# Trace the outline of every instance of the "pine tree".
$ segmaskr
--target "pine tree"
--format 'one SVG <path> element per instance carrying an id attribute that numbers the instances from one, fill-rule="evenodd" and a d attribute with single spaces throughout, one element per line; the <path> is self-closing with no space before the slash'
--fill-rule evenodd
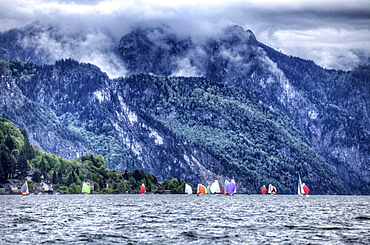
<path id="1" fill-rule="evenodd" d="M 22 175 L 25 175 L 29 169 L 28 163 L 25 156 L 22 154 L 21 154 L 18 159 L 17 162 L 17 168 L 16 168 L 18 172 Z"/>
<path id="2" fill-rule="evenodd" d="M 35 171 L 32 177 L 32 181 L 36 183 L 41 183 L 41 176 L 39 171 Z"/>

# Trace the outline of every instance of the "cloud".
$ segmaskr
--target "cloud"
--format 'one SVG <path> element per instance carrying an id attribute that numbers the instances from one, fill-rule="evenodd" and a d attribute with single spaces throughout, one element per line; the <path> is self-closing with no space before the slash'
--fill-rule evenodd
<path id="1" fill-rule="evenodd" d="M 103 57 L 104 52 L 108 49 L 114 49 L 122 36 L 131 31 L 133 27 L 147 25 L 165 25 L 176 31 L 179 37 L 192 36 L 193 40 L 201 40 L 206 37 L 218 35 L 225 25 L 237 24 L 254 32 L 258 40 L 287 54 L 313 60 L 318 64 L 327 68 L 350 69 L 364 61 L 363 57 L 370 57 L 370 0 L 341 0 L 340 2 L 332 0 L 303 0 L 299 1 L 283 0 L 274 1 L 270 0 L 230 0 L 226 1 L 220 0 L 207 1 L 183 0 L 172 1 L 160 0 L 155 1 L 145 0 L 116 0 L 94 1 L 86 0 L 82 1 L 64 0 L 1 0 L 0 5 L 0 31 L 23 26 L 36 21 L 46 25 L 58 25 L 60 34 L 66 35 L 73 44 L 58 43 L 54 40 L 49 39 L 51 48 L 56 50 L 54 54 L 55 58 L 65 55 L 71 55 L 86 62 L 90 62 L 98 65 L 112 76 L 123 75 L 125 71 L 118 69 L 120 62 L 114 54 Z M 81 43 L 72 42 L 75 36 L 80 36 Z M 40 43 L 44 43 L 46 49 L 48 39 L 44 36 Z"/>

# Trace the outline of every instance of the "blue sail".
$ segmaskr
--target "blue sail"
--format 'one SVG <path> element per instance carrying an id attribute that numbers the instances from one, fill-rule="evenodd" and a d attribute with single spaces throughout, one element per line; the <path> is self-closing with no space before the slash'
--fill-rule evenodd
<path id="1" fill-rule="evenodd" d="M 229 184 L 227 186 L 226 191 L 228 195 L 234 194 L 234 193 L 236 189 L 235 183 L 231 182 L 229 182 Z"/>

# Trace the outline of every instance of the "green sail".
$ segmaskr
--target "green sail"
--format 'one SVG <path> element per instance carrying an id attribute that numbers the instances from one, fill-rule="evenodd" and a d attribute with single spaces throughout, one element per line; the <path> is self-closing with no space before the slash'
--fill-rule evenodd
<path id="1" fill-rule="evenodd" d="M 82 188 L 82 192 L 88 194 L 90 194 L 91 190 L 89 185 L 88 184 L 84 182 Z"/>

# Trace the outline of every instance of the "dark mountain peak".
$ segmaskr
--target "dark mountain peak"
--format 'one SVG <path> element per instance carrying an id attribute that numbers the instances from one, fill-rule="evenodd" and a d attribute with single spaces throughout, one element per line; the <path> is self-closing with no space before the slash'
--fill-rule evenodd
<path id="1" fill-rule="evenodd" d="M 221 34 L 201 41 L 195 40 L 190 37 L 179 37 L 175 32 L 168 28 L 139 28 L 126 35 L 121 39 L 118 51 L 130 74 L 139 73 L 149 73 L 167 75 L 196 76 L 205 76 L 219 81 L 230 72 L 249 70 L 242 67 L 257 55 L 255 54 L 259 48 L 258 43 L 252 31 L 246 30 L 239 26 L 235 25 L 224 28 Z"/>
<path id="2" fill-rule="evenodd" d="M 1 46 L 0 51 L 0 59 L 5 60 L 21 60 L 25 62 L 31 62 L 38 65 L 54 63 L 55 59 L 53 53 L 57 50 L 53 49 L 58 47 L 56 46 L 52 48 L 49 45 L 39 45 L 49 39 L 56 41 L 61 39 L 62 35 L 58 32 L 60 28 L 53 26 L 47 25 L 43 25 L 39 22 L 35 22 L 20 28 L 15 28 L 7 31 L 0 34 L 0 42 Z"/>
<path id="3" fill-rule="evenodd" d="M 225 28 L 224 33 L 224 37 L 227 39 L 232 41 L 231 44 L 243 43 L 252 44 L 257 44 L 257 40 L 254 34 L 249 30 L 245 30 L 240 26 L 236 25 L 232 25 Z"/>
<path id="4" fill-rule="evenodd" d="M 178 69 L 178 65 L 174 61 L 178 57 L 184 55 L 191 45 L 190 39 L 180 39 L 175 33 L 164 27 L 146 27 L 148 28 L 141 27 L 122 37 L 118 48 L 118 52 L 121 56 L 130 74 L 139 73 L 150 73 L 166 75 L 171 75 L 174 70 Z"/>

